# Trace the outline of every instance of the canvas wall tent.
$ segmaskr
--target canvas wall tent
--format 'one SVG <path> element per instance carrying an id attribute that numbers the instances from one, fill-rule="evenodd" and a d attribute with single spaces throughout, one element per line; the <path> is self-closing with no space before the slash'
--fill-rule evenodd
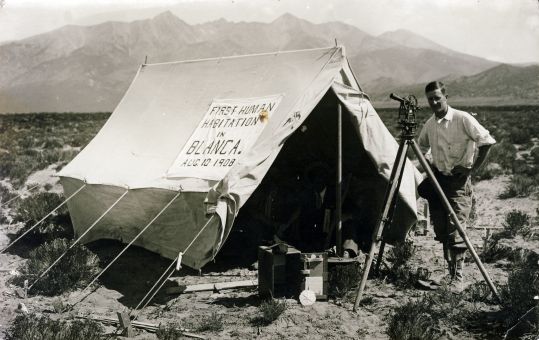
<path id="1" fill-rule="evenodd" d="M 134 244 L 173 259 L 195 239 L 193 245 L 183 257 L 183 263 L 194 268 L 200 268 L 214 257 L 226 239 L 238 212 L 257 188 L 283 148 L 293 143 L 297 131 L 314 110 L 321 117 L 335 120 L 337 100 L 343 104 L 347 124 L 345 130 L 345 160 L 360 177 L 368 171 L 388 178 L 398 146 L 363 93 L 350 69 L 342 47 L 328 48 L 168 63 L 142 65 L 125 95 L 97 136 L 58 174 L 67 196 L 87 182 L 86 187 L 68 203 L 75 231 L 79 236 L 119 197 L 128 189 L 127 195 L 83 238 L 85 242 L 107 238 L 129 242 L 167 203 L 180 190 L 180 195 L 172 204 Z M 390 240 L 402 239 L 416 218 L 416 170 L 408 163 L 401 186 L 397 218 L 388 235 Z M 312 145 L 331 144 L 313 135 Z M 290 157 L 303 151 L 293 149 L 285 153 Z M 319 153 L 320 157 L 332 154 L 326 150 Z M 385 187 L 381 186 L 377 191 L 383 194 Z"/>

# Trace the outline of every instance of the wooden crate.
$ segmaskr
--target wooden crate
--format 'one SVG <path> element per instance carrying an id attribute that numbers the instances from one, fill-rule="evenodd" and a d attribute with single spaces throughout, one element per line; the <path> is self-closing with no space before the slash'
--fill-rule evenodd
<path id="1" fill-rule="evenodd" d="M 260 246 L 258 252 L 258 273 L 259 295 L 264 298 L 269 297 L 299 297 L 301 276 L 300 271 L 301 270 L 300 251 L 294 248 L 289 246 L 284 249 L 275 246 L 273 247 Z"/>

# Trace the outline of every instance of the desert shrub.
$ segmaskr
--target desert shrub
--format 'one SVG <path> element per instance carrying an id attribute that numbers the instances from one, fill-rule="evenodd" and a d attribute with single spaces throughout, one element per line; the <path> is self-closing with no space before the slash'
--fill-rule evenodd
<path id="1" fill-rule="evenodd" d="M 18 144 L 21 148 L 26 149 L 34 148 L 35 147 L 37 143 L 36 139 L 32 136 L 30 135 L 28 135 L 19 140 Z"/>
<path id="2" fill-rule="evenodd" d="M 56 149 L 53 149 L 49 150 L 45 150 L 43 154 L 43 157 L 46 163 L 50 164 L 56 163 L 62 160 L 62 150 Z"/>
<path id="3" fill-rule="evenodd" d="M 64 143 L 63 142 L 62 138 L 58 137 L 47 137 L 43 145 L 43 148 L 46 149 L 62 148 Z"/>
<path id="4" fill-rule="evenodd" d="M 8 177 L 13 187 L 17 188 L 21 187 L 32 172 L 43 169 L 48 165 L 43 158 L 42 153 L 37 151 L 30 151 L 26 149 L 16 154 L 10 155 L 13 157 L 6 157 L 0 169 L 1 177 Z"/>
<path id="5" fill-rule="evenodd" d="M 286 301 L 282 300 L 282 301 L 275 299 L 268 299 L 270 300 L 263 301 L 258 308 L 259 315 L 252 320 L 252 323 L 256 325 L 268 325 L 277 320 L 280 315 L 287 309 Z"/>
<path id="6" fill-rule="evenodd" d="M 461 296 L 452 293 L 443 287 L 437 291 L 424 295 L 418 299 L 410 301 L 402 305 L 396 307 L 388 316 L 388 327 L 386 331 L 390 339 L 439 339 L 445 336 L 452 338 L 451 331 L 453 325 L 464 324 L 469 317 L 469 312 L 463 306 L 463 300 Z"/>
<path id="7" fill-rule="evenodd" d="M 36 157 L 26 155 L 22 155 L 18 157 L 13 161 L 8 164 L 7 173 L 7 177 L 9 177 L 10 181 L 13 186 L 17 188 L 23 185 L 27 177 L 31 174 L 33 170 L 39 168 L 39 162 Z"/>
<path id="8" fill-rule="evenodd" d="M 433 308 L 432 301 L 425 299 L 420 299 L 416 301 L 410 301 L 394 309 L 389 319 L 388 326 L 386 332 L 390 339 L 401 340 L 413 340 L 418 339 L 431 340 L 438 339 L 440 335 L 434 323 L 434 316 L 431 312 Z"/>
<path id="9" fill-rule="evenodd" d="M 32 314 L 24 314 L 16 317 L 6 332 L 6 340 L 78 340 L 82 339 L 89 340 L 96 340 L 109 338 L 104 333 L 103 327 L 95 321 L 85 320 L 64 321 L 60 320 L 53 320 L 47 316 Z"/>
<path id="10" fill-rule="evenodd" d="M 0 153 L 0 178 L 4 178 L 8 177 L 12 167 L 16 160 L 16 156 L 11 153 Z"/>
<path id="11" fill-rule="evenodd" d="M 536 166 L 539 166 L 539 147 L 534 147 L 530 152 L 530 154 L 533 159 Z"/>
<path id="12" fill-rule="evenodd" d="M 534 255 L 517 262 L 509 274 L 507 284 L 501 288 L 500 294 L 503 304 L 503 309 L 505 316 L 506 327 L 513 326 L 518 320 L 520 324 L 520 333 L 530 333 L 535 334 L 539 333 L 539 311 L 536 311 L 529 317 L 519 321 L 519 319 L 535 306 L 537 308 L 537 303 L 533 297 L 539 295 L 539 268 L 537 256 Z"/>
<path id="13" fill-rule="evenodd" d="M 483 261 L 487 263 L 491 263 L 507 257 L 509 255 L 504 247 L 500 246 L 499 242 L 500 236 L 499 234 L 493 234 L 487 242 L 480 255 L 480 257 Z"/>
<path id="14" fill-rule="evenodd" d="M 93 136 L 91 135 L 87 135 L 80 134 L 76 135 L 73 135 L 71 139 L 67 142 L 73 147 L 83 147 L 90 141 Z"/>
<path id="15" fill-rule="evenodd" d="M 523 236 L 527 236 L 530 232 L 530 228 L 531 216 L 523 211 L 517 210 L 512 210 L 506 214 L 504 223 L 503 224 L 504 230 L 508 233 L 510 237 L 514 237 L 518 234 Z"/>
<path id="16" fill-rule="evenodd" d="M 417 282 L 420 278 L 416 269 L 407 264 L 394 268 L 392 268 L 388 276 L 389 280 L 399 287 L 402 288 L 411 288 L 415 286 Z"/>
<path id="17" fill-rule="evenodd" d="M 156 335 L 157 339 L 162 340 L 175 340 L 180 339 L 184 336 L 183 333 L 182 328 L 180 325 L 176 324 L 170 324 L 162 325 L 160 324 L 156 332 Z"/>
<path id="18" fill-rule="evenodd" d="M 520 175 L 513 175 L 510 182 L 504 190 L 499 196 L 499 198 L 503 199 L 517 197 L 526 197 L 535 191 L 535 182 L 533 178 L 528 177 Z"/>
<path id="19" fill-rule="evenodd" d="M 372 305 L 375 301 L 374 297 L 372 296 L 367 296 L 363 298 L 362 298 L 359 304 L 361 306 L 365 306 Z"/>
<path id="20" fill-rule="evenodd" d="M 32 224 L 38 221 L 64 201 L 58 194 L 50 193 L 37 193 L 20 201 L 16 209 L 16 222 L 26 222 Z M 62 211 L 66 211 L 65 207 Z"/>
<path id="21" fill-rule="evenodd" d="M 16 194 L 12 192 L 9 188 L 1 184 L 0 185 L 0 204 L 4 205 L 3 204 L 8 201 L 17 196 L 16 195 Z"/>
<path id="22" fill-rule="evenodd" d="M 9 152 L 0 153 L 0 178 L 9 178 L 12 185 L 16 188 L 20 187 L 32 172 L 46 167 L 52 163 L 66 162 L 72 159 L 76 150 L 62 150 L 61 147 L 73 140 L 81 146 L 87 143 L 97 133 L 108 117 L 108 113 L 82 114 L 60 114 L 38 113 L 33 114 L 3 115 L 0 119 L 0 146 Z"/>
<path id="23" fill-rule="evenodd" d="M 223 316 L 215 312 L 213 312 L 210 314 L 202 317 L 199 323 L 196 328 L 197 331 L 202 332 L 207 332 L 205 331 L 214 332 L 218 332 L 222 330 L 223 330 L 224 326 L 223 320 Z"/>
<path id="24" fill-rule="evenodd" d="M 329 294 L 338 298 L 344 298 L 347 294 L 350 291 L 358 284 L 361 274 L 361 267 L 358 261 L 350 264 L 344 265 L 337 265 L 330 267 L 328 278 Z"/>
<path id="25" fill-rule="evenodd" d="M 495 303 L 492 293 L 489 286 L 484 282 L 480 281 L 472 284 L 467 287 L 462 293 L 462 297 L 467 301 L 472 302 Z"/>
<path id="26" fill-rule="evenodd" d="M 483 165 L 482 167 L 477 170 L 473 172 L 473 176 L 474 180 L 480 181 L 483 180 L 488 180 L 500 175 L 503 174 L 503 170 L 499 164 L 491 162 L 487 162 L 489 163 Z"/>
<path id="27" fill-rule="evenodd" d="M 513 144 L 525 144 L 529 142 L 531 137 L 530 132 L 527 128 L 519 127 L 512 127 L 510 131 L 510 139 Z"/>
<path id="28" fill-rule="evenodd" d="M 404 240 L 406 241 L 395 244 L 391 249 L 388 255 L 389 259 L 393 263 L 392 265 L 394 268 L 399 267 L 405 264 L 412 258 L 415 253 L 415 247 L 412 240 L 408 240 Z"/>
<path id="29" fill-rule="evenodd" d="M 98 273 L 100 269 L 98 257 L 83 246 L 79 244 L 68 250 L 70 243 L 67 239 L 56 239 L 46 243 L 31 251 L 27 262 L 20 266 L 18 270 L 21 274 L 12 278 L 12 283 L 23 286 L 26 279 L 31 285 L 37 278 L 41 274 L 63 254 L 67 252 L 57 264 L 42 278 L 37 282 L 30 292 L 38 293 L 49 296 L 53 296 L 82 287 L 89 283 Z"/>
<path id="30" fill-rule="evenodd" d="M 51 150 L 46 150 L 43 154 L 43 158 L 45 163 L 48 164 L 53 164 L 57 163 L 68 162 L 72 160 L 76 155 L 78 151 L 71 149 L 64 150 L 58 149 L 53 149 Z"/>
<path id="31" fill-rule="evenodd" d="M 503 140 L 502 142 L 498 143 L 491 147 L 488 158 L 488 161 L 492 163 L 496 163 L 500 165 L 503 169 L 507 170 L 511 170 L 513 162 L 516 157 L 516 153 L 517 151 L 513 144 L 507 142 L 507 141 Z"/>
<path id="32" fill-rule="evenodd" d="M 48 214 L 55 208 L 63 202 L 63 198 L 59 195 L 55 193 L 45 192 L 40 192 L 21 200 L 15 210 L 15 216 L 14 220 L 17 222 L 24 222 L 24 227 L 20 229 L 17 235 L 21 235 Z M 66 205 L 63 206 L 32 230 L 29 236 L 34 238 L 38 242 L 49 239 L 65 237 L 70 238 L 73 232 Z"/>
<path id="33" fill-rule="evenodd" d="M 417 271 L 408 264 L 409 261 L 415 253 L 415 247 L 410 239 L 394 245 L 388 253 L 388 258 L 392 263 L 387 276 L 390 280 L 400 287 L 405 288 L 409 288 L 415 285 L 415 284 L 419 278 Z"/>
<path id="34" fill-rule="evenodd" d="M 9 224 L 10 220 L 7 214 L 2 212 L 2 214 L 0 216 L 0 224 Z"/>

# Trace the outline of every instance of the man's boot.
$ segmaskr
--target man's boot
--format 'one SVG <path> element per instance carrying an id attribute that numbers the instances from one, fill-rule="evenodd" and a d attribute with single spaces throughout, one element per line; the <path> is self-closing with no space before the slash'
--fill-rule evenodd
<path id="1" fill-rule="evenodd" d="M 464 279 L 463 273 L 464 261 L 464 252 L 460 249 L 451 249 L 450 252 L 451 262 L 453 266 L 452 279 L 449 288 L 453 293 L 460 293 L 463 291 Z"/>
<path id="2" fill-rule="evenodd" d="M 447 264 L 448 273 L 447 273 L 440 277 L 433 279 L 433 282 L 437 285 L 441 286 L 445 285 L 449 286 L 455 275 L 455 267 L 454 263 L 451 258 L 449 248 L 446 244 L 443 244 L 443 248 L 444 258 Z"/>

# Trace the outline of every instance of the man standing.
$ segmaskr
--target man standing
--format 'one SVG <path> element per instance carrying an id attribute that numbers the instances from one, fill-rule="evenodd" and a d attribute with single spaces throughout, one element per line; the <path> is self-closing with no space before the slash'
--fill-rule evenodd
<path id="1" fill-rule="evenodd" d="M 495 142 L 486 129 L 469 113 L 452 108 L 448 105 L 445 85 L 440 82 L 432 82 L 426 85 L 425 91 L 428 102 L 434 114 L 426 122 L 419 136 L 418 143 L 423 153 L 427 153 L 427 158 L 431 158 L 432 169 L 449 202 L 454 210 L 463 228 L 466 228 L 472 205 L 472 187 L 470 177 L 471 173 L 481 167 L 485 160 L 490 148 Z M 444 257 L 448 264 L 449 274 L 449 288 L 456 293 L 462 291 L 464 254 L 466 246 L 457 229 L 427 177 L 418 187 L 419 194 L 428 200 L 435 234 L 435 239 L 443 244 Z"/>

